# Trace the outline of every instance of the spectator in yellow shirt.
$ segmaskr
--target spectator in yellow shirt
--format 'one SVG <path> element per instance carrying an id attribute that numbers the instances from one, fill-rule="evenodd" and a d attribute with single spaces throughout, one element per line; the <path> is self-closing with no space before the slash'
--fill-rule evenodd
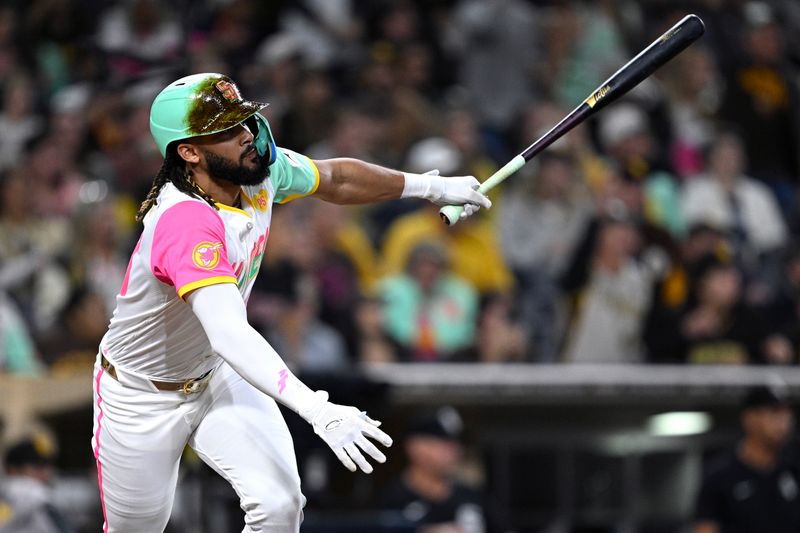
<path id="1" fill-rule="evenodd" d="M 465 220 L 450 228 L 443 224 L 437 213 L 438 207 L 422 209 L 403 216 L 396 220 L 387 232 L 382 252 L 383 273 L 387 275 L 401 272 L 407 263 L 412 250 L 424 241 L 438 240 L 444 246 L 451 261 L 452 272 L 467 281 L 481 294 L 496 292 L 506 293 L 512 289 L 513 279 L 503 259 L 493 226 L 489 220 Z"/>

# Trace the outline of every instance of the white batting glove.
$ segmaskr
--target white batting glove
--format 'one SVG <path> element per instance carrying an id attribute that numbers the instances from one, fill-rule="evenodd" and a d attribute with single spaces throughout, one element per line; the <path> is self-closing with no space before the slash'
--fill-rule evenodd
<path id="1" fill-rule="evenodd" d="M 439 205 L 461 205 L 474 207 L 467 216 L 471 215 L 481 207 L 490 208 L 492 204 L 486 196 L 476 190 L 480 184 L 476 178 L 472 176 L 442 177 L 438 175 L 438 169 L 422 174 L 404 173 L 405 181 L 404 188 L 401 198 L 414 197 L 425 198 Z"/>
<path id="2" fill-rule="evenodd" d="M 365 458 L 362 451 L 366 453 L 376 461 L 383 464 L 386 460 L 386 456 L 366 437 L 372 438 L 384 446 L 388 447 L 392 445 L 392 439 L 384 432 L 378 428 L 380 422 L 373 420 L 363 412 L 354 407 L 335 404 L 327 401 L 327 392 L 318 390 L 315 394 L 320 398 L 320 403 L 310 413 L 301 413 L 303 417 L 310 422 L 316 434 L 320 436 L 332 450 L 337 457 L 348 470 L 354 472 L 359 468 L 365 473 L 370 474 L 374 469 Z"/>
<path id="3" fill-rule="evenodd" d="M 463 220 L 471 216 L 476 213 L 480 210 L 480 206 L 478 206 L 471 204 L 465 204 L 464 209 L 459 216 L 459 220 Z"/>

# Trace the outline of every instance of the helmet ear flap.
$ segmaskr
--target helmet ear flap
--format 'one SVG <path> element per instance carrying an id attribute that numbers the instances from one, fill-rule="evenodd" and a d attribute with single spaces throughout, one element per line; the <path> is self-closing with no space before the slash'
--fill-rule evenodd
<path id="1" fill-rule="evenodd" d="M 250 128 L 254 136 L 254 144 L 257 151 L 262 160 L 266 162 L 267 166 L 271 165 L 276 160 L 276 148 L 268 122 L 260 113 L 257 113 L 245 120 L 245 124 Z"/>

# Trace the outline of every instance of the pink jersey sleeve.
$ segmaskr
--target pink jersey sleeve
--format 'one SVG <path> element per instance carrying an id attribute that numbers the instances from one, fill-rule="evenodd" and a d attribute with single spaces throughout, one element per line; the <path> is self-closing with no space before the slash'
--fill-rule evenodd
<path id="1" fill-rule="evenodd" d="M 178 295 L 182 298 L 191 291 L 204 286 L 221 283 L 236 283 L 237 279 L 228 260 L 224 225 L 222 219 L 208 206 L 199 202 L 183 201 L 169 208 L 160 216 L 154 231 L 151 255 L 151 269 L 156 278 L 163 282 L 174 286 Z"/>

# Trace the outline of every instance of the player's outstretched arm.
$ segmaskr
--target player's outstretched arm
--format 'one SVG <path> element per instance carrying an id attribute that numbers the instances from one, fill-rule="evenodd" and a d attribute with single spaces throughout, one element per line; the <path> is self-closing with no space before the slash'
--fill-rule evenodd
<path id="1" fill-rule="evenodd" d="M 476 212 L 480 207 L 491 208 L 491 203 L 488 198 L 476 190 L 479 185 L 478 180 L 472 176 L 443 177 L 438 175 L 438 170 L 422 174 L 405 173 L 349 158 L 337 158 L 333 159 L 314 161 L 320 173 L 320 180 L 316 195 L 324 200 L 339 204 L 360 204 L 392 199 L 413 197 L 426 199 L 440 205 L 463 205 L 472 207 L 466 215 Z"/>
<path id="2" fill-rule="evenodd" d="M 385 462 L 386 458 L 367 437 L 371 438 L 385 446 L 391 446 L 393 440 L 378 427 L 379 423 L 354 407 L 334 404 L 328 401 L 328 393 L 324 391 L 312 391 L 289 371 L 282 359 L 260 334 L 248 323 L 244 301 L 235 285 L 231 283 L 222 283 L 199 288 L 188 294 L 187 301 L 200 321 L 214 349 L 234 370 L 255 387 L 295 411 L 312 425 L 315 431 L 330 447 L 343 464 L 351 471 L 356 471 L 356 466 L 366 473 L 371 473 L 373 469 L 361 452 L 366 453 L 379 463 Z"/>

